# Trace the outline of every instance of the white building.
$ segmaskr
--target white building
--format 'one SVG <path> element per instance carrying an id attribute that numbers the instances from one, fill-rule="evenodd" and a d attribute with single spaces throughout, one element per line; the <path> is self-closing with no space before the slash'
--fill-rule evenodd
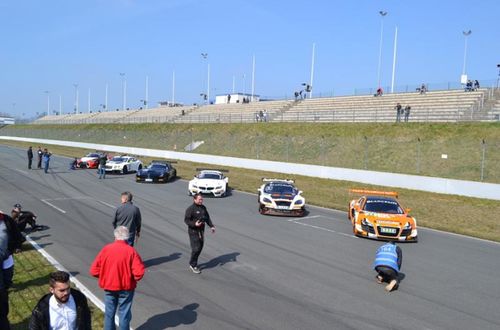
<path id="1" fill-rule="evenodd" d="M 251 94 L 237 93 L 229 93 L 231 94 L 217 95 L 216 94 L 215 104 L 226 104 L 231 103 L 229 104 L 238 103 L 243 103 L 244 99 L 249 101 L 247 102 L 256 102 L 260 101 L 260 96 L 258 95 L 253 95 L 253 100 Z"/>

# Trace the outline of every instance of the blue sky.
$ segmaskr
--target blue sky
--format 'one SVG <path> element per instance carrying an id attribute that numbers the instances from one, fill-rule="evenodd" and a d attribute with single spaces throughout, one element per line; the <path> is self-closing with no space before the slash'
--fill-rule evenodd
<path id="1" fill-rule="evenodd" d="M 352 93 L 355 88 L 366 89 L 377 86 L 377 70 L 381 21 L 378 11 L 385 10 L 381 76 L 382 86 L 389 86 L 391 81 L 394 29 L 398 25 L 398 56 L 395 85 L 400 86 L 408 84 L 458 82 L 462 69 L 464 50 L 464 30 L 473 30 L 468 39 L 467 72 L 471 78 L 491 83 L 496 80 L 498 73 L 496 66 L 500 61 L 500 31 L 495 23 L 500 11 L 500 0 L 464 1 L 460 0 L 378 1 L 356 1 L 312 0 L 308 1 L 230 0 L 96 0 L 77 1 L 0 0 L 0 111 L 27 117 L 47 110 L 47 96 L 43 91 L 50 91 L 51 110 L 58 110 L 61 95 L 64 113 L 73 111 L 75 94 L 74 83 L 79 85 L 80 111 L 87 111 L 87 94 L 91 88 L 91 107 L 94 111 L 104 102 L 105 84 L 109 85 L 109 109 L 122 108 L 121 72 L 127 75 L 127 107 L 138 107 L 145 94 L 145 77 L 149 76 L 149 104 L 172 99 L 172 71 L 176 73 L 175 100 L 187 104 L 200 101 L 199 94 L 206 91 L 207 62 L 199 55 L 206 51 L 211 68 L 211 95 L 230 93 L 234 75 L 237 92 L 251 91 L 252 55 L 256 57 L 255 94 L 271 97 L 288 96 L 310 77 L 312 43 L 316 44 L 314 93 Z"/>

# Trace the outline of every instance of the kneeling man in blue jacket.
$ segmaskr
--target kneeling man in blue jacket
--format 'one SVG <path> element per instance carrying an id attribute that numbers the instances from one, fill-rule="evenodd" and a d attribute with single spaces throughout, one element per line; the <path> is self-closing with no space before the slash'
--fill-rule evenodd
<path id="1" fill-rule="evenodd" d="M 373 268 L 377 271 L 378 275 L 376 277 L 378 283 L 388 283 L 385 289 L 386 291 L 390 292 L 395 289 L 398 285 L 398 275 L 401 269 L 402 261 L 402 253 L 401 248 L 391 241 L 378 248 L 373 265 Z"/>

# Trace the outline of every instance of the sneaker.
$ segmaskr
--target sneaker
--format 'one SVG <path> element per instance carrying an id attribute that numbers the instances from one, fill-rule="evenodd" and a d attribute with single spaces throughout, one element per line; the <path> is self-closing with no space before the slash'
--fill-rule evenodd
<path id="1" fill-rule="evenodd" d="M 190 270 L 194 273 L 196 274 L 200 274 L 201 272 L 198 267 L 194 266 L 190 266 Z"/>
<path id="2" fill-rule="evenodd" d="M 393 279 L 394 280 L 391 280 L 389 284 L 385 287 L 385 289 L 387 292 L 391 292 L 397 285 L 397 281 Z"/>
<path id="3" fill-rule="evenodd" d="M 382 276 L 378 275 L 376 276 L 376 280 L 378 284 L 382 284 L 383 283 L 383 279 Z"/>

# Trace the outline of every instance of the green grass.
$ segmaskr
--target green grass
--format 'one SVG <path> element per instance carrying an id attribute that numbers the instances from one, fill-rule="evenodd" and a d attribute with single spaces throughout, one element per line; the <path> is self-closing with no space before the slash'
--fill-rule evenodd
<path id="1" fill-rule="evenodd" d="M 479 181 L 481 180 L 481 165 L 484 153 L 483 182 L 500 183 L 500 123 L 423 124 L 419 123 L 400 124 L 384 123 L 358 124 L 310 123 L 257 123 L 251 124 L 114 124 L 64 125 L 15 125 L 0 129 L 0 135 L 6 135 L 66 140 L 128 146 L 143 147 L 180 151 L 193 140 L 206 142 L 194 152 L 219 155 L 272 160 L 360 169 Z M 448 159 L 441 159 L 442 154 L 448 155 Z"/>
<path id="2" fill-rule="evenodd" d="M 14 255 L 15 263 L 14 284 L 9 293 L 9 307 L 10 305 L 9 319 L 13 330 L 27 330 L 32 310 L 43 295 L 49 292 L 49 274 L 57 269 L 51 265 L 28 243 L 24 243 L 22 252 Z M 94 305 L 89 300 L 89 305 L 92 315 L 92 325 L 93 329 L 103 329 L 103 313 Z"/>
<path id="3" fill-rule="evenodd" d="M 498 201 L 424 192 L 404 189 L 396 189 L 400 195 L 400 200 L 404 207 L 413 209 L 411 214 L 416 217 L 419 225 L 427 227 L 500 242 L 500 219 L 495 215 L 500 214 L 500 202 Z M 348 200 L 355 198 L 347 192 L 351 188 L 360 187 L 372 189 L 393 191 L 395 188 L 365 185 L 346 181 L 340 181 L 307 177 L 286 175 L 295 178 L 297 185 L 304 193 L 307 203 L 320 206 L 342 210 L 347 210 Z M 255 193 L 261 182 L 261 177 L 282 177 L 282 174 L 226 167 L 229 171 L 230 186 L 235 189 Z M 186 179 L 191 179 L 197 167 L 202 167 L 207 165 L 187 162 L 178 162 L 175 166 L 180 177 Z M 91 150 L 85 150 L 74 148 L 54 146 L 48 146 L 53 153 L 70 157 L 78 157 Z M 31 144 L 11 141 L 0 141 L 0 143 L 25 148 Z M 143 162 L 148 163 L 150 159 L 141 156 Z M 257 202 L 254 210 L 257 212 Z"/>

